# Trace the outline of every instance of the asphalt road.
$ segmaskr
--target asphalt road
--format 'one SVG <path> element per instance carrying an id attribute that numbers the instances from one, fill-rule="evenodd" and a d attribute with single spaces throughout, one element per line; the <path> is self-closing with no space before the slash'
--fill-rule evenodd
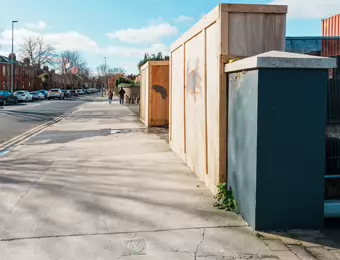
<path id="1" fill-rule="evenodd" d="M 0 106 L 0 144 L 9 140 L 12 138 L 24 133 L 65 113 L 70 112 L 83 103 L 91 101 L 96 95 L 92 95 L 90 96 L 86 96 L 79 98 L 60 100 L 41 101 L 37 101 L 30 103 L 21 103 L 17 105 L 11 105 L 4 107 Z"/>

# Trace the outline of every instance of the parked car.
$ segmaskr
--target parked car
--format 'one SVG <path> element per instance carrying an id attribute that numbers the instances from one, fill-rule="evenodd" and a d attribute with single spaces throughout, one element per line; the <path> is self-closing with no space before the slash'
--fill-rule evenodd
<path id="1" fill-rule="evenodd" d="M 6 90 L 0 90 L 0 104 L 4 106 L 6 106 L 8 104 L 17 104 L 18 102 L 18 101 L 17 97 L 10 92 Z"/>
<path id="2" fill-rule="evenodd" d="M 68 90 L 65 89 L 61 91 L 64 93 L 64 97 L 67 98 L 71 98 L 72 97 L 71 92 L 72 91 Z"/>
<path id="3" fill-rule="evenodd" d="M 70 91 L 72 96 L 79 96 L 78 92 L 76 91 L 78 90 L 72 90 Z"/>
<path id="4" fill-rule="evenodd" d="M 26 92 L 28 97 L 28 101 L 33 101 L 33 95 L 28 91 L 24 91 Z"/>
<path id="5" fill-rule="evenodd" d="M 33 96 L 33 100 L 40 100 L 45 99 L 45 96 L 39 91 L 33 91 L 29 93 Z"/>
<path id="6" fill-rule="evenodd" d="M 26 102 L 31 101 L 33 100 L 33 96 L 27 91 L 16 91 L 12 94 L 15 96 L 16 96 L 18 101 Z"/>
<path id="7" fill-rule="evenodd" d="M 93 92 L 89 89 L 85 89 L 86 93 L 87 94 L 91 94 Z"/>
<path id="8" fill-rule="evenodd" d="M 53 99 L 57 98 L 61 100 L 62 99 L 64 99 L 64 92 L 60 89 L 50 89 L 49 91 L 49 95 L 48 99 L 51 100 L 49 99 Z"/>
<path id="9" fill-rule="evenodd" d="M 80 95 L 84 95 L 85 94 L 83 90 L 81 89 L 77 89 L 77 93 Z"/>
<path id="10" fill-rule="evenodd" d="M 39 90 L 39 92 L 43 94 L 45 98 L 46 99 L 47 99 L 49 95 L 47 90 Z"/>

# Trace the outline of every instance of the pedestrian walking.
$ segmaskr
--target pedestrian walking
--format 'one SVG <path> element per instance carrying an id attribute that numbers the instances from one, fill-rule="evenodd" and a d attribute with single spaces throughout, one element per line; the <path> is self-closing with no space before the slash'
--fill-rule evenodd
<path id="1" fill-rule="evenodd" d="M 123 105 L 124 103 L 124 98 L 125 92 L 123 88 L 121 88 L 119 92 L 120 100 L 120 105 Z"/>
<path id="2" fill-rule="evenodd" d="M 108 93 L 108 97 L 109 103 L 110 105 L 112 103 L 113 95 L 113 91 L 110 89 Z"/>

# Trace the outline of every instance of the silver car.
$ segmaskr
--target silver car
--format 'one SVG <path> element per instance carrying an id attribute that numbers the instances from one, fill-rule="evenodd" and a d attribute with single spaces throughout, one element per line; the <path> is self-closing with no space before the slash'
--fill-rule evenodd
<path id="1" fill-rule="evenodd" d="M 45 99 L 45 96 L 39 91 L 33 91 L 29 93 L 33 96 L 33 100 L 40 100 Z"/>
<path id="2" fill-rule="evenodd" d="M 62 90 L 60 89 L 50 89 L 48 93 L 48 97 L 49 101 L 51 99 L 64 99 L 64 94 Z"/>

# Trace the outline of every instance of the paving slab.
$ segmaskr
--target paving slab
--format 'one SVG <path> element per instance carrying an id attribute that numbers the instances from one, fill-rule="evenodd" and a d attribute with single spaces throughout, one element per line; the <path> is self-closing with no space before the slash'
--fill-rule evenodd
<path id="1" fill-rule="evenodd" d="M 289 251 L 276 251 L 275 253 L 280 259 L 285 260 L 302 260 L 296 256 L 293 252 Z"/>
<path id="2" fill-rule="evenodd" d="M 250 228 L 246 227 L 241 227 L 239 228 L 228 228 L 206 229 L 203 240 L 198 250 L 197 256 L 200 257 L 218 256 L 233 259 L 250 259 L 275 258 L 275 255 L 260 239 L 256 238 L 255 234 Z"/>
<path id="3" fill-rule="evenodd" d="M 311 248 L 307 248 L 307 249 L 313 256 L 319 260 L 338 260 L 338 258 L 328 250 L 322 247 L 309 247 Z"/>
<path id="4" fill-rule="evenodd" d="M 298 256 L 299 259 L 304 260 L 318 260 L 315 258 L 309 253 L 307 251 L 303 246 L 295 245 L 294 245 L 289 246 L 289 247 L 293 253 L 297 256 Z"/>

